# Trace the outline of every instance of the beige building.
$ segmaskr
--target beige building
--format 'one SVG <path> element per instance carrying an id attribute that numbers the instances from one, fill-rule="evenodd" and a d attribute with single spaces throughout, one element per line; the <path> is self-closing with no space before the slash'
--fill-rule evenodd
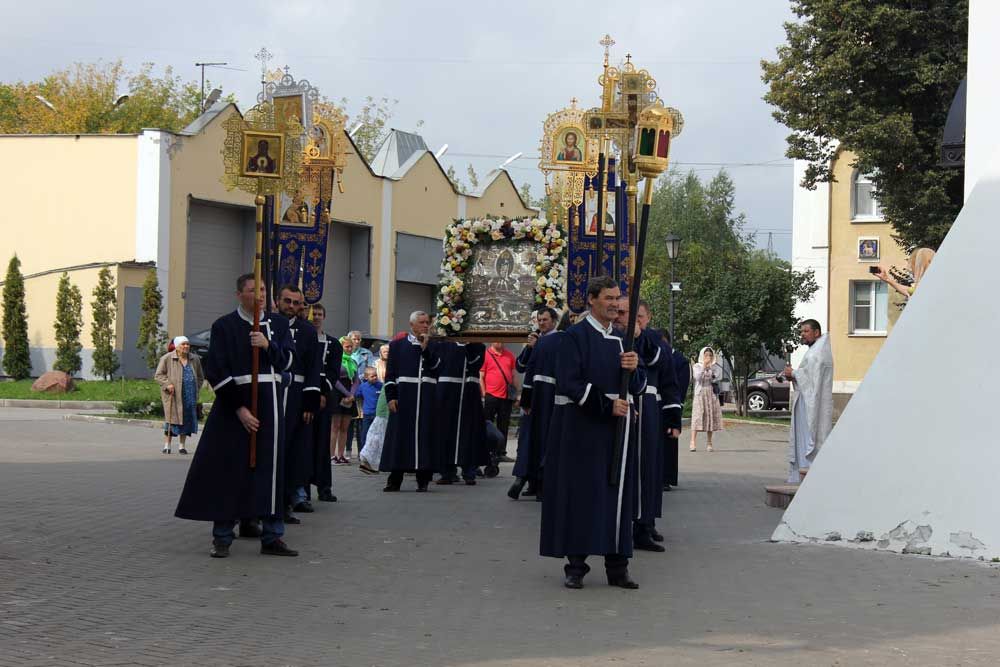
<path id="1" fill-rule="evenodd" d="M 856 158 L 849 150 L 840 149 L 831 164 L 834 181 L 809 192 L 797 186 L 793 211 L 793 266 L 797 269 L 813 268 L 820 289 L 810 303 L 799 306 L 799 316 L 818 319 L 829 336 L 834 358 L 834 392 L 839 406 L 843 405 L 856 390 L 900 314 L 902 298 L 870 272 L 873 266 L 907 268 L 907 256 L 894 239 L 892 226 L 882 218 L 870 179 L 851 166 Z M 804 166 L 796 164 L 796 178 L 800 179 Z"/>
<path id="2" fill-rule="evenodd" d="M 0 136 L 0 182 L 7 205 L 0 226 L 5 245 L 4 265 L 15 252 L 21 260 L 25 281 L 32 367 L 35 376 L 50 369 L 55 355 L 54 329 L 56 284 L 65 270 L 84 295 L 84 377 L 90 377 L 90 303 L 100 267 L 113 266 L 119 294 L 116 343 L 124 375 L 133 376 L 147 374 L 136 346 L 143 277 L 151 266 L 157 271 L 165 303 L 163 319 L 168 335 L 190 334 L 209 328 L 216 317 L 234 308 L 235 276 L 252 269 L 254 234 L 252 196 L 238 191 L 228 192 L 220 182 L 225 119 L 239 111 L 234 105 L 217 104 L 180 133 L 146 129 L 138 135 Z M 461 195 L 418 135 L 393 131 L 369 166 L 353 144 L 344 175 L 345 193 L 334 198 L 322 303 L 328 308 L 327 330 L 338 335 L 355 328 L 382 336 L 403 329 L 410 312 L 417 309 L 432 310 L 444 228 L 455 218 L 490 214 L 514 217 L 538 214 L 523 202 L 507 171 L 491 171 L 476 192 Z"/>

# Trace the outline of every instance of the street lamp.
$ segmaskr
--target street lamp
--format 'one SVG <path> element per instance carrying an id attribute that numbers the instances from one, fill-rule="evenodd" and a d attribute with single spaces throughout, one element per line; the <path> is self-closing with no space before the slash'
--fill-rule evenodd
<path id="1" fill-rule="evenodd" d="M 665 239 L 668 258 L 670 259 L 671 275 L 671 284 L 669 306 L 669 318 L 670 340 L 672 346 L 676 346 L 674 335 L 674 292 L 680 292 L 680 283 L 674 281 L 674 276 L 675 262 L 679 254 L 679 250 L 681 241 L 681 237 L 671 233 L 667 235 Z"/>

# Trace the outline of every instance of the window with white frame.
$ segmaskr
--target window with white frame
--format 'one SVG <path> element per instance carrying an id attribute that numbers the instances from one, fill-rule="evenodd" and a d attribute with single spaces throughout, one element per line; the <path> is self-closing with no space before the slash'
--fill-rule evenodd
<path id="1" fill-rule="evenodd" d="M 861 173 L 855 169 L 852 176 L 852 220 L 882 220 L 882 215 L 875 194 L 875 187 L 870 175 Z"/>
<path id="2" fill-rule="evenodd" d="M 887 285 L 879 280 L 874 281 L 851 281 L 850 296 L 850 334 L 887 334 L 889 299 Z"/>

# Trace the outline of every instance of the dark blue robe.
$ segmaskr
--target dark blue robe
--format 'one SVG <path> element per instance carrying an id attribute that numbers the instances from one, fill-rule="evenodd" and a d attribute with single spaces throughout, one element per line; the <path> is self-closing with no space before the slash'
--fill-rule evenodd
<path id="1" fill-rule="evenodd" d="M 383 389 L 387 401 L 398 400 L 398 412 L 390 412 L 379 469 L 384 472 L 405 471 L 437 471 L 441 461 L 440 448 L 435 437 L 435 393 L 437 381 L 437 370 L 440 360 L 436 353 L 437 344 L 432 341 L 423 352 L 412 336 L 391 341 Z"/>
<path id="2" fill-rule="evenodd" d="M 645 374 L 647 385 L 638 404 L 639 424 L 636 447 L 637 467 L 638 471 L 636 493 L 635 518 L 640 524 L 652 526 L 662 510 L 662 491 L 664 463 L 659 394 L 661 381 L 672 378 L 671 359 L 663 355 L 659 343 L 660 335 L 647 328 L 636 340 L 636 350 L 640 356 L 640 364 Z M 676 384 L 670 379 L 671 387 Z"/>
<path id="3" fill-rule="evenodd" d="M 635 490 L 635 421 L 628 417 L 621 467 L 613 472 L 617 485 L 609 484 L 619 419 L 612 415 L 612 400 L 618 396 L 621 368 L 622 341 L 620 337 L 600 328 L 596 321 L 589 316 L 568 329 L 559 340 L 557 355 L 555 408 L 549 430 L 544 472 L 540 549 L 541 556 L 562 557 L 573 555 L 619 555 L 630 557 L 632 553 L 633 506 Z M 645 389 L 644 374 L 641 369 L 631 375 L 630 392 L 635 396 Z"/>
<path id="4" fill-rule="evenodd" d="M 261 423 L 256 438 L 256 469 L 249 468 L 249 436 L 236 415 L 238 407 L 250 407 L 252 355 L 250 341 L 253 319 L 240 309 L 216 320 L 211 329 L 211 343 L 204 365 L 206 377 L 215 391 L 215 400 L 193 458 L 175 514 L 179 518 L 209 521 L 234 521 L 239 519 L 281 514 L 283 500 L 284 418 L 280 384 L 282 373 L 292 367 L 294 349 L 286 318 L 276 314 L 265 315 L 260 322 L 261 331 L 269 338 L 269 348 L 260 352 L 257 416 Z"/>
<path id="5" fill-rule="evenodd" d="M 310 478 L 314 455 L 314 428 L 303 421 L 303 412 L 317 413 L 319 409 L 321 352 L 315 327 L 305 320 L 295 317 L 288 322 L 295 347 L 295 358 L 290 371 L 291 379 L 285 390 L 285 402 L 286 464 L 285 471 L 286 495 L 291 494 L 296 488 L 305 486 Z"/>
<path id="6" fill-rule="evenodd" d="M 531 480 L 539 480 L 544 462 L 549 426 L 552 418 L 556 388 L 555 383 L 557 352 L 563 332 L 553 330 L 538 340 L 529 356 L 524 371 L 521 399 L 521 408 L 530 408 L 530 414 L 522 415 L 518 437 L 517 459 L 513 469 L 514 476 Z"/>
<path id="7" fill-rule="evenodd" d="M 333 397 L 335 383 L 339 376 L 343 353 L 343 349 L 338 339 L 324 334 L 316 336 L 321 359 L 320 382 L 321 394 L 326 397 L 326 406 L 318 412 L 314 420 L 314 429 L 313 464 L 311 481 L 320 491 L 333 489 L 330 443 L 330 436 L 332 416 L 337 400 Z"/>
<path id="8" fill-rule="evenodd" d="M 444 342 L 437 344 L 437 353 L 440 359 L 436 391 L 438 438 L 441 454 L 440 468 L 443 474 L 453 466 L 465 468 L 486 465 L 489 461 L 486 439 L 486 421 L 484 416 L 479 376 L 486 349 L 482 343 L 463 344 Z"/>
<path id="9" fill-rule="evenodd" d="M 671 401 L 665 397 L 661 406 L 661 412 L 664 423 L 664 431 L 669 428 L 681 428 L 682 411 L 683 405 L 686 399 L 691 377 L 688 359 L 680 352 L 672 349 L 673 373 L 676 383 L 675 399 Z M 674 486 L 678 485 L 679 462 L 679 446 L 678 439 L 669 437 L 664 433 L 664 483 Z M 666 341 L 662 341 L 662 345 L 670 348 Z"/>

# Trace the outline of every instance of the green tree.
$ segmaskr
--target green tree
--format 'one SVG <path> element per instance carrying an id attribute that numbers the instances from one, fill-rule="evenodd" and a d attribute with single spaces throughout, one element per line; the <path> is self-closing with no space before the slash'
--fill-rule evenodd
<path id="1" fill-rule="evenodd" d="M 120 60 L 112 62 L 77 63 L 68 68 L 56 71 L 37 82 L 21 82 L 0 85 L 0 133 L 136 133 L 145 128 L 153 127 L 173 131 L 181 130 L 199 115 L 200 83 L 193 81 L 184 81 L 167 66 L 159 77 L 152 63 L 144 63 L 136 72 L 129 72 Z M 51 103 L 54 111 L 37 99 L 38 94 Z M 231 94 L 226 99 L 233 101 Z"/>
<path id="2" fill-rule="evenodd" d="M 166 346 L 166 335 L 160 325 L 160 320 L 162 308 L 162 295 L 159 288 L 157 275 L 155 269 L 149 269 L 143 285 L 141 316 L 136 347 L 143 352 L 148 368 L 154 370 Z"/>
<path id="3" fill-rule="evenodd" d="M 120 364 L 114 349 L 117 297 L 115 282 L 110 269 L 104 266 L 99 273 L 98 282 L 93 291 L 91 336 L 94 348 L 92 360 L 95 374 L 109 381 L 118 369 Z"/>
<path id="4" fill-rule="evenodd" d="M 763 79 L 770 87 L 764 99 L 776 107 L 773 117 L 791 129 L 786 156 L 810 162 L 802 184 L 809 188 L 833 178 L 828 165 L 839 143 L 857 155 L 856 167 L 863 173 L 872 173 L 881 207 L 903 247 L 939 246 L 961 207 L 961 172 L 938 167 L 943 129 L 953 96 L 966 72 L 968 0 L 792 0 L 792 9 L 798 20 L 784 24 L 788 42 L 778 48 L 776 61 L 762 61 Z"/>
<path id="5" fill-rule="evenodd" d="M 467 169 L 467 173 L 470 185 L 471 190 L 474 191 L 479 188 L 479 179 L 477 174 L 474 168 L 471 164 L 468 164 Z"/>
<path id="6" fill-rule="evenodd" d="M 642 296 L 650 301 L 658 326 L 666 327 L 669 313 L 671 266 L 664 239 L 671 232 L 682 238 L 679 256 L 675 261 L 675 279 L 682 283 L 682 291 L 674 294 L 676 347 L 691 357 L 705 345 L 718 349 L 733 363 L 733 377 L 740 411 L 744 410 L 746 379 L 756 371 L 764 353 L 781 353 L 794 339 L 796 301 L 809 300 L 816 287 L 811 275 L 791 271 L 788 263 L 753 248 L 750 237 L 744 230 L 745 216 L 735 211 L 735 188 L 728 174 L 722 170 L 705 186 L 693 171 L 684 175 L 672 170 L 659 181 L 652 204 Z"/>
<path id="7" fill-rule="evenodd" d="M 31 368 L 25 298 L 24 280 L 20 270 L 20 261 L 15 254 L 10 260 L 3 288 L 3 318 L 2 323 L 3 349 L 3 369 L 7 375 L 16 380 L 24 379 L 30 376 Z"/>
<path id="8" fill-rule="evenodd" d="M 378 99 L 368 95 L 356 114 L 350 117 L 348 124 L 348 130 L 359 124 L 359 128 L 353 133 L 352 138 L 362 156 L 370 163 L 383 140 L 387 137 L 391 129 L 388 124 L 394 114 L 399 101 L 383 97 Z M 339 105 L 343 109 L 347 108 L 349 103 L 347 98 L 342 98 Z"/>
<path id="9" fill-rule="evenodd" d="M 65 372 L 71 376 L 77 374 L 82 369 L 82 360 L 81 355 L 82 345 L 80 341 L 83 326 L 82 313 L 82 297 L 79 288 L 70 281 L 68 274 L 64 272 L 59 280 L 56 298 L 56 320 L 54 324 L 56 343 L 56 358 L 52 368 L 56 370 Z"/>

